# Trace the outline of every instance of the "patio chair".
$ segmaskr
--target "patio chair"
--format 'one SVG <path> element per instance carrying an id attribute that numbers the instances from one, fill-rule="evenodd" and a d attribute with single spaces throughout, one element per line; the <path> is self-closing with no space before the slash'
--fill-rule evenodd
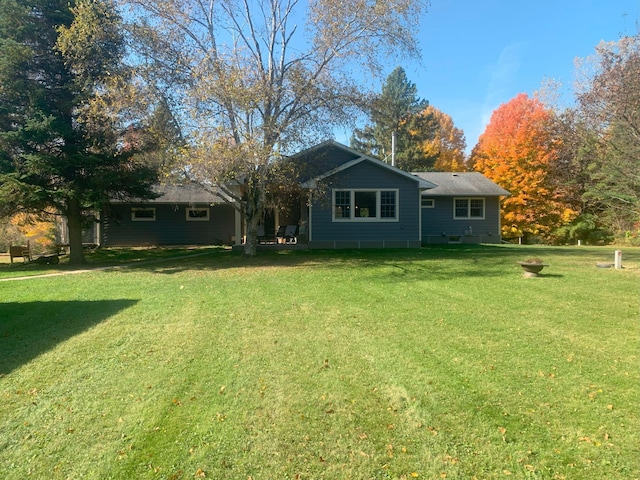
<path id="1" fill-rule="evenodd" d="M 298 225 L 287 225 L 285 228 L 284 234 L 285 242 L 287 243 L 296 244 L 297 242 Z"/>
<path id="2" fill-rule="evenodd" d="M 286 228 L 286 226 L 282 225 L 280 226 L 279 226 L 277 231 L 276 234 L 276 243 L 280 244 L 286 242 L 285 234 Z"/>
<path id="3" fill-rule="evenodd" d="M 265 229 L 264 225 L 258 225 L 257 230 L 257 235 L 256 233 L 257 240 L 259 244 L 264 243 L 266 239 Z"/>

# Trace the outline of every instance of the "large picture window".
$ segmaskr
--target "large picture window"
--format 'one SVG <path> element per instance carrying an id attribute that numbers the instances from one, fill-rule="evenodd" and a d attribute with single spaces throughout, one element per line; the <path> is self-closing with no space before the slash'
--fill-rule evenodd
<path id="1" fill-rule="evenodd" d="M 333 221 L 398 221 L 398 190 L 380 190 L 358 189 L 356 190 L 333 190 Z"/>
<path id="2" fill-rule="evenodd" d="M 484 219 L 485 215 L 485 205 L 484 198 L 454 198 L 454 219 Z"/>

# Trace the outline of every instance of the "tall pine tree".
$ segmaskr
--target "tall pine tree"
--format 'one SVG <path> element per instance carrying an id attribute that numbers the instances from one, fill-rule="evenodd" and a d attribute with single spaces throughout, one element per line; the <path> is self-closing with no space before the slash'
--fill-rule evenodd
<path id="1" fill-rule="evenodd" d="M 382 87 L 381 93 L 373 99 L 370 108 L 370 123 L 362 129 L 356 129 L 351 140 L 351 146 L 355 149 L 390 162 L 392 151 L 392 134 L 396 135 L 395 152 L 396 165 L 400 168 L 406 170 L 427 170 L 433 165 L 435 158 L 426 156 L 421 146 L 424 141 L 432 138 L 435 134 L 435 119 L 430 115 L 418 115 L 428 107 L 428 101 L 418 98 L 416 85 L 409 81 L 403 68 L 398 66 L 387 78 Z"/>
<path id="2" fill-rule="evenodd" d="M 152 197 L 151 187 L 157 177 L 154 169 L 137 161 L 133 151 L 122 148 L 118 115 L 109 109 L 114 106 L 108 92 L 115 78 L 120 78 L 124 46 L 121 34 L 121 20 L 110 0 L 3 0 L 0 4 L 0 210 L 5 214 L 21 211 L 51 211 L 66 216 L 69 229 L 70 263 L 83 263 L 82 231 L 85 214 L 98 208 L 111 197 Z"/>

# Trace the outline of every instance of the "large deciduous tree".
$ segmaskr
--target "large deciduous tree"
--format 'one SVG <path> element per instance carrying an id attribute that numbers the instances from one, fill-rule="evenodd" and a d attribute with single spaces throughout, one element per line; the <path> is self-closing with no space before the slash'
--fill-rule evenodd
<path id="1" fill-rule="evenodd" d="M 391 163 L 392 157 L 398 167 L 407 171 L 431 169 L 436 156 L 426 156 L 422 148 L 423 143 L 434 138 L 436 125 L 433 117 L 427 114 L 421 116 L 419 112 L 425 112 L 429 102 L 418 97 L 416 85 L 409 81 L 403 68 L 398 66 L 388 76 L 382 86 L 381 93 L 372 97 L 367 108 L 370 122 L 364 128 L 355 130 L 351 140 L 351 146 L 355 149 L 382 159 Z M 392 139 L 395 135 L 395 146 Z"/>
<path id="2" fill-rule="evenodd" d="M 203 185 L 218 184 L 243 212 L 247 231 L 245 254 L 255 256 L 257 226 L 263 215 L 270 186 L 278 183 L 276 172 L 279 158 L 322 137 L 332 136 L 335 125 L 355 119 L 355 108 L 361 105 L 362 87 L 353 79 L 380 71 L 380 61 L 398 52 L 417 56 L 415 37 L 416 24 L 426 6 L 426 0 L 356 0 L 348 3 L 338 0 L 314 0 L 307 2 L 296 0 L 221 0 L 214 2 L 195 0 L 120 0 L 129 5 L 130 31 L 146 70 L 145 77 L 155 88 L 169 93 L 176 117 L 180 119 L 190 149 L 186 174 Z"/>
<path id="3" fill-rule="evenodd" d="M 423 141 L 422 147 L 425 158 L 435 158 L 433 169 L 439 171 L 444 171 L 457 172 L 466 170 L 465 159 L 465 153 L 466 143 L 463 131 L 455 126 L 453 120 L 449 115 L 430 105 L 418 115 L 423 116 L 432 120 L 435 125 L 435 130 L 426 137 L 431 137 Z"/>
<path id="4" fill-rule="evenodd" d="M 576 212 L 572 205 L 566 202 L 562 190 L 557 188 L 553 178 L 553 170 L 560 154 L 561 142 L 553 127 L 553 113 L 537 100 L 529 97 L 525 94 L 520 94 L 494 111 L 486 128 L 473 151 L 470 162 L 473 169 L 480 172 L 511 192 L 511 196 L 503 200 L 502 213 L 502 232 L 505 237 L 517 237 L 527 239 L 532 236 L 546 237 L 556 228 L 575 218 Z"/>
<path id="5" fill-rule="evenodd" d="M 595 55 L 581 62 L 578 71 L 581 76 L 576 93 L 577 107 L 573 114 L 581 128 L 573 131 L 578 135 L 575 141 L 577 158 L 582 161 L 583 169 L 590 181 L 584 190 L 583 200 L 611 229 L 620 234 L 640 230 L 640 33 L 634 36 L 624 37 L 616 42 L 602 43 L 597 47 Z"/>
<path id="6" fill-rule="evenodd" d="M 121 139 L 121 127 L 111 92 L 116 80 L 123 78 L 121 64 L 124 53 L 121 21 L 110 0 L 3 0 L 0 4 L 0 205 L 5 212 L 52 210 L 67 217 L 69 231 L 70 263 L 83 263 L 82 232 L 85 213 L 96 208 L 113 196 L 147 197 L 152 195 L 150 188 L 156 179 L 155 170 L 136 161 L 132 151 L 123 151 Z"/>

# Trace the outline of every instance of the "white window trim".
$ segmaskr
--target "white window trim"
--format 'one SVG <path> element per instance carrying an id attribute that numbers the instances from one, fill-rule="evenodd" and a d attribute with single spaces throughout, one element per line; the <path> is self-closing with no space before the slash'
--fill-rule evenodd
<path id="1" fill-rule="evenodd" d="M 343 189 L 332 189 L 332 221 L 340 223 L 345 222 L 358 222 L 380 222 L 384 223 L 393 222 L 399 222 L 399 189 L 393 188 L 358 188 L 352 189 L 347 188 Z M 353 216 L 355 212 L 355 192 L 376 192 L 376 207 L 377 217 L 357 217 Z M 348 218 L 336 217 L 335 213 L 336 209 L 335 200 L 336 196 L 335 193 L 340 191 L 346 191 L 350 192 L 350 210 L 352 217 Z M 381 208 L 381 191 L 391 191 L 395 192 L 395 216 L 392 218 L 380 218 Z"/>
<path id="2" fill-rule="evenodd" d="M 209 221 L 210 219 L 210 209 L 207 207 L 191 208 L 187 207 L 185 210 L 186 221 Z M 190 211 L 206 211 L 206 217 L 190 217 L 189 214 Z"/>
<path id="3" fill-rule="evenodd" d="M 474 220 L 484 220 L 486 216 L 486 201 L 485 197 L 454 197 L 453 202 L 453 216 L 454 220 L 467 220 L 465 221 Z M 468 216 L 462 217 L 456 216 L 456 200 L 468 200 L 467 208 L 467 212 Z M 471 208 L 471 200 L 482 200 L 482 216 L 470 216 Z"/>
<path id="4" fill-rule="evenodd" d="M 156 208 L 154 207 L 135 207 L 131 209 L 131 220 L 134 221 L 138 222 L 143 221 L 155 221 L 156 219 Z M 147 211 L 150 210 L 153 212 L 153 217 L 144 218 L 140 217 L 140 218 L 136 217 L 136 212 L 141 211 Z"/>
<path id="5" fill-rule="evenodd" d="M 421 208 L 435 208 L 435 198 L 431 198 L 421 197 Z M 430 205 L 424 205 L 423 202 L 425 201 L 429 201 L 430 203 Z"/>

